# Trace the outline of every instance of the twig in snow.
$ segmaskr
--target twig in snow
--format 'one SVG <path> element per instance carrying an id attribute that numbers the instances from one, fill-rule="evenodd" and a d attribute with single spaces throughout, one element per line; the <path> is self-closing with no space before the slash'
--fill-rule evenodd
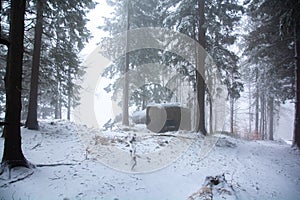
<path id="1" fill-rule="evenodd" d="M 32 146 L 31 150 L 33 150 L 38 147 L 41 146 L 41 143 L 36 144 L 33 148 Z"/>
<path id="2" fill-rule="evenodd" d="M 133 134 L 133 135 L 128 142 L 130 149 L 130 154 L 132 161 L 133 164 L 132 165 L 131 170 L 135 169 L 134 168 L 137 164 L 136 148 L 135 146 L 136 138 L 136 134 Z"/>
<path id="3" fill-rule="evenodd" d="M 92 153 L 91 152 L 90 148 L 88 147 L 86 147 L 85 156 L 85 160 L 86 160 L 90 159 L 88 158 L 88 154 Z"/>
<path id="4" fill-rule="evenodd" d="M 132 171 L 137 164 L 136 157 L 136 156 L 133 156 L 132 158 L 133 164 L 131 168 Z"/>
<path id="5" fill-rule="evenodd" d="M 109 183 L 105 182 L 106 185 L 112 189 L 109 190 L 114 189 L 115 189 L 115 186 Z"/>
<path id="6" fill-rule="evenodd" d="M 136 191 L 143 190 L 147 189 L 145 188 L 136 188 Z"/>
<path id="7" fill-rule="evenodd" d="M 203 186 L 196 192 L 190 196 L 189 195 L 188 200 L 201 199 L 212 200 L 216 196 L 220 199 L 229 199 L 227 198 L 234 199 L 238 199 L 238 198 L 233 187 L 230 183 L 228 183 L 225 177 L 225 174 L 221 174 L 223 175 L 218 175 L 214 177 L 212 176 L 207 176 L 205 179 Z"/>

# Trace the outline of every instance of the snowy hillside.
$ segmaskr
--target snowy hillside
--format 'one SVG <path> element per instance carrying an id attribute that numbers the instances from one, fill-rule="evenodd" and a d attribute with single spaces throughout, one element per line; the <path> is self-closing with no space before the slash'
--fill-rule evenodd
<path id="1" fill-rule="evenodd" d="M 283 142 L 275 141 L 248 141 L 236 139 L 222 135 L 200 137 L 188 132 L 168 133 L 162 136 L 152 134 L 143 127 L 125 128 L 100 134 L 98 131 L 88 129 L 83 126 L 78 126 L 73 123 L 65 121 L 43 121 L 41 125 L 41 131 L 30 131 L 22 128 L 23 150 L 27 160 L 39 166 L 34 169 L 13 169 L 9 180 L 9 172 L 4 172 L 0 177 L 0 199 L 4 200 L 13 199 L 59 199 L 63 200 L 84 199 L 108 199 L 112 200 L 153 199 L 170 199 L 174 200 L 195 199 L 204 199 L 204 194 L 209 199 L 298 199 L 300 195 L 300 152 L 292 148 Z M 113 153 L 104 155 L 102 146 L 108 149 L 118 148 L 122 153 L 120 157 L 115 157 L 115 166 L 109 168 L 110 162 L 104 159 L 119 155 Z M 130 140 L 134 136 L 135 141 L 136 165 L 132 167 L 132 147 Z M 218 183 L 207 185 L 208 176 L 214 177 L 219 176 Z M 2 153 L 4 140 L 1 139 L 0 148 Z M 151 155 L 164 155 L 156 157 Z M 176 152 L 181 148 L 182 152 Z"/>

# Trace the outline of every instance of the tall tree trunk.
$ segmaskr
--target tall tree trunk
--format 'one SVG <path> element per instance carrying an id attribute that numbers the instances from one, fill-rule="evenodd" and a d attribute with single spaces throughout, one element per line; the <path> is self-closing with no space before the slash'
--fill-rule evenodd
<path id="1" fill-rule="evenodd" d="M 70 120 L 71 118 L 71 94 L 68 94 L 68 98 L 67 113 L 67 120 Z"/>
<path id="2" fill-rule="evenodd" d="M 41 47 L 41 43 L 43 27 L 43 5 L 42 0 L 36 0 L 37 17 L 35 29 L 34 47 L 33 54 L 32 68 L 31 75 L 30 94 L 29 101 L 28 114 L 25 127 L 26 126 L 28 129 L 37 130 L 39 129 L 38 120 L 37 122 L 38 92 L 38 85 L 39 69 L 40 61 Z"/>
<path id="3" fill-rule="evenodd" d="M 261 139 L 264 140 L 265 138 L 265 98 L 262 94 L 260 97 L 261 106 L 261 110 L 260 125 L 260 129 Z"/>
<path id="4" fill-rule="evenodd" d="M 256 76 L 255 79 L 256 79 L 255 82 L 256 86 L 254 87 L 256 87 L 255 96 L 255 129 L 254 131 L 257 138 L 260 136 L 259 129 L 259 97 L 260 99 L 258 84 L 259 84 L 258 81 L 258 70 L 256 67 L 255 76 Z"/>
<path id="5" fill-rule="evenodd" d="M 233 133 L 234 133 L 234 98 L 232 97 L 230 97 L 230 132 Z"/>
<path id="6" fill-rule="evenodd" d="M 72 89 L 71 74 L 71 68 L 69 65 L 68 70 L 68 97 L 66 98 L 68 98 L 67 102 L 68 100 L 67 105 L 67 120 L 70 120 L 71 118 L 71 106 L 72 108 L 71 104 L 72 100 L 71 102 Z"/>
<path id="7" fill-rule="evenodd" d="M 269 103 L 269 118 L 268 116 L 269 120 L 268 119 L 269 123 L 269 129 L 268 127 L 269 133 L 269 140 L 274 140 L 274 136 L 273 138 L 274 134 L 274 99 L 275 98 L 271 97 L 269 99 L 268 105 Z"/>
<path id="8" fill-rule="evenodd" d="M 61 119 L 61 112 L 60 114 L 61 108 L 60 109 L 61 104 L 60 102 L 61 100 L 61 79 L 59 71 L 59 67 L 57 65 L 56 68 L 56 82 L 57 80 L 56 84 L 55 105 L 54 118 L 57 119 Z"/>
<path id="9" fill-rule="evenodd" d="M 4 128 L 4 132 L 5 138 L 3 155 L 2 160 L 2 166 L 7 166 L 10 168 L 18 166 L 30 167 L 23 154 L 21 146 L 22 143 L 21 140 L 20 121 L 22 105 L 21 102 L 22 78 L 23 51 L 24 49 L 23 43 L 24 35 L 24 22 L 25 6 L 26 0 L 11 0 L 10 20 L 10 27 L 9 38 L 10 44 L 8 50 L 8 60 L 6 70 L 5 80 L 6 98 L 6 111 L 5 118 L 6 124 Z"/>
<path id="10" fill-rule="evenodd" d="M 142 110 L 146 109 L 147 105 L 146 90 L 145 86 L 146 82 L 145 74 L 142 74 L 142 78 L 143 82 L 142 87 L 143 85 L 142 90 L 142 106 L 141 104 Z"/>
<path id="11" fill-rule="evenodd" d="M 251 110 L 252 95 L 251 90 L 251 83 L 249 78 L 248 87 L 248 93 L 249 97 L 248 97 L 249 99 L 248 100 L 249 110 L 248 108 L 249 122 L 249 127 L 248 138 L 251 134 L 252 130 L 252 120 L 253 116 Z"/>
<path id="12" fill-rule="evenodd" d="M 294 133 L 293 146 L 298 146 L 296 147 L 300 148 L 300 106 L 299 108 L 300 101 L 300 80 L 299 76 L 300 72 L 300 26 L 299 22 L 296 22 L 295 27 L 295 36 L 296 42 L 295 49 L 296 67 L 295 71 L 296 71 L 295 75 L 296 79 L 296 95 L 295 110 Z"/>
<path id="13" fill-rule="evenodd" d="M 67 105 L 67 120 L 71 120 L 71 109 L 72 107 L 71 102 L 72 104 L 71 98 L 71 94 L 68 94 L 68 98 L 67 102 L 68 100 Z"/>
<path id="14" fill-rule="evenodd" d="M 123 99 L 123 107 L 122 120 L 122 124 L 126 126 L 129 126 L 129 104 L 129 74 L 128 76 L 129 68 L 129 45 L 128 36 L 128 32 L 130 29 L 130 0 L 127 0 L 127 23 L 126 44 L 125 61 L 124 80 Z"/>
<path id="15" fill-rule="evenodd" d="M 146 100 L 146 96 L 145 92 L 146 92 L 144 88 L 142 91 L 142 110 L 146 109 L 147 104 Z"/>
<path id="16" fill-rule="evenodd" d="M 207 132 L 205 126 L 205 78 L 204 80 L 205 72 L 204 68 L 205 66 L 205 55 L 200 55 L 205 53 L 200 51 L 196 52 L 198 53 L 197 58 L 197 65 L 196 63 L 197 71 L 196 75 L 197 91 L 198 106 L 197 113 L 197 118 L 199 118 L 195 121 L 197 122 L 196 131 L 200 131 L 203 135 L 207 135 Z M 204 28 L 205 18 L 204 11 L 205 1 L 203 0 L 198 0 L 199 14 L 199 18 L 198 37 L 198 41 L 201 46 L 205 49 L 205 32 Z"/>
<path id="17" fill-rule="evenodd" d="M 59 100 L 58 107 L 59 111 L 58 109 L 59 116 L 59 119 L 62 119 L 62 103 L 61 92 L 59 95 Z"/>
<path id="18" fill-rule="evenodd" d="M 212 134 L 214 132 L 213 127 L 213 102 L 212 97 L 210 93 L 208 93 L 209 97 L 209 126 L 210 134 Z"/>
<path id="19" fill-rule="evenodd" d="M 59 95 L 57 90 L 57 96 L 55 100 L 55 104 L 54 117 L 55 119 L 59 119 L 60 114 L 59 113 L 59 109 L 60 111 L 59 106 Z"/>

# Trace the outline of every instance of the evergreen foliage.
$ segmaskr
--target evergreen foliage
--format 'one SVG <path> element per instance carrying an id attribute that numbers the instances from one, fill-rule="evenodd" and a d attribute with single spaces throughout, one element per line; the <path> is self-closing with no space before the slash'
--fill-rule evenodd
<path id="1" fill-rule="evenodd" d="M 229 91 L 229 95 L 235 99 L 239 99 L 239 94 L 243 89 L 243 85 L 240 79 L 240 74 L 238 66 L 238 58 L 231 49 L 237 38 L 237 33 L 234 33 L 234 29 L 241 17 L 243 12 L 243 6 L 238 4 L 238 1 L 205 1 L 205 15 L 206 19 L 204 27 L 206 32 L 206 41 L 207 45 L 206 49 L 213 58 L 217 65 L 221 75 L 223 83 L 226 84 Z M 199 14 L 198 9 L 198 1 L 194 0 L 156 1 L 141 1 L 131 0 L 131 6 L 129 10 L 130 16 L 130 25 L 131 29 L 145 27 L 160 27 L 165 28 L 183 33 L 198 41 Z M 157 70 L 152 71 L 139 67 L 146 63 L 158 63 L 165 67 L 161 74 L 165 71 L 175 71 L 186 77 L 185 79 L 189 81 L 194 90 L 196 85 L 195 72 L 191 64 L 179 56 L 165 51 L 149 49 L 144 49 L 129 53 L 130 61 L 130 67 L 136 71 L 141 72 L 145 76 L 141 78 L 147 80 L 149 76 L 158 77 L 158 83 L 161 85 L 154 90 L 150 87 L 151 83 L 139 88 L 131 98 L 131 105 L 134 104 L 139 108 L 144 108 L 145 100 L 141 100 L 143 96 L 150 101 L 154 100 L 156 95 L 163 93 L 165 85 L 161 84 L 161 78 L 157 76 Z M 126 31 L 126 25 L 127 1 L 121 1 L 108 0 L 107 3 L 115 9 L 109 17 L 105 18 L 105 24 L 99 28 L 110 34 L 110 37 L 104 39 L 104 41 L 117 34 Z M 116 89 L 121 87 L 119 79 L 124 72 L 124 58 L 120 57 L 118 60 L 114 60 L 113 64 L 104 71 L 103 76 L 116 80 L 114 84 L 110 84 L 106 89 L 107 92 L 114 91 L 116 97 Z M 161 102 L 172 99 L 167 95 L 158 100 Z M 112 54 L 117 51 L 110 47 L 106 47 Z M 134 87 L 137 76 L 130 82 Z M 150 96 L 154 97 L 149 99 Z"/>

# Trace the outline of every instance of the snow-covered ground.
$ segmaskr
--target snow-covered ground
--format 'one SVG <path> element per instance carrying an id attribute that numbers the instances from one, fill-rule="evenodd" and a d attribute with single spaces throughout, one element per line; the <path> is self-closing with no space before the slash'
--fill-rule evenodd
<path id="1" fill-rule="evenodd" d="M 222 135 L 203 137 L 196 137 L 191 133 L 180 132 L 171 134 L 174 136 L 157 136 L 149 132 L 144 127 L 125 128 L 104 133 L 65 121 L 41 122 L 41 131 L 30 131 L 22 128 L 23 151 L 27 159 L 34 164 L 73 164 L 71 165 L 45 166 L 32 169 L 13 169 L 9 180 L 7 171 L 0 176 L 0 199 L 52 199 L 70 200 L 77 199 L 108 199 L 112 200 L 153 199 L 168 199 L 177 200 L 198 198 L 194 195 L 203 185 L 207 176 L 215 176 L 224 174 L 227 183 L 232 191 L 226 193 L 226 188 L 218 188 L 220 195 L 214 194 L 213 199 L 300 199 L 300 152 L 292 148 L 284 142 L 276 141 L 248 141 L 236 139 Z M 112 155 L 118 164 L 111 168 L 108 160 L 108 151 L 103 151 L 102 145 L 106 150 L 117 149 L 125 154 L 118 158 L 112 151 Z M 131 170 L 132 159 L 130 139 L 135 134 L 135 146 L 137 165 Z M 4 139 L 0 139 L 0 151 L 2 156 Z M 181 152 L 176 150 L 181 148 Z"/>

